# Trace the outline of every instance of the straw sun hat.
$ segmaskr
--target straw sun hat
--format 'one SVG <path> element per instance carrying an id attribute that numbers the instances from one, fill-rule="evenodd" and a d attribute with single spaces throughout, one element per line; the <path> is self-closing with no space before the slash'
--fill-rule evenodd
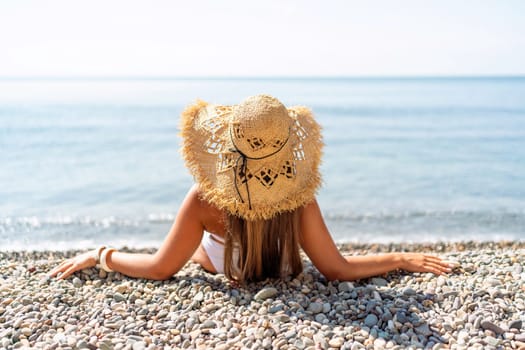
<path id="1" fill-rule="evenodd" d="M 199 185 L 200 192 L 205 200 L 219 208 L 248 220 L 269 219 L 279 213 L 296 209 L 312 201 L 321 181 L 319 170 L 322 146 L 320 127 L 314 119 L 310 110 L 304 107 L 287 108 L 277 99 L 267 95 L 257 95 L 249 98 L 237 105 L 212 105 L 202 101 L 198 101 L 184 110 L 181 116 L 181 134 L 183 139 L 182 154 L 187 166 Z"/>

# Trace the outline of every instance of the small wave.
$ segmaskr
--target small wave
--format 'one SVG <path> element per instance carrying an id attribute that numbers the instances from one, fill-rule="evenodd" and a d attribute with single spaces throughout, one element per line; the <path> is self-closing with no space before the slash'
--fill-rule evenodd
<path id="1" fill-rule="evenodd" d="M 55 251 L 78 250 L 83 250 L 92 249 L 98 247 L 102 244 L 120 249 L 124 247 L 133 249 L 158 248 L 162 242 L 162 237 L 155 239 L 144 239 L 140 237 L 129 237 L 125 236 L 111 237 L 104 237 L 94 236 L 92 239 L 87 238 L 72 240 L 68 240 L 64 239 L 60 240 L 39 240 L 37 241 L 25 239 L 7 242 L 2 242 L 0 239 L 0 251 Z"/>
<path id="2" fill-rule="evenodd" d="M 88 216 L 81 217 L 69 216 L 54 216 L 48 217 L 27 216 L 23 217 L 10 217 L 0 218 L 0 227 L 27 227 L 36 228 L 54 226 L 89 226 L 100 227 L 123 226 L 135 226 L 139 225 L 141 220 L 136 220 L 125 218 L 120 218 L 113 216 L 99 218 L 95 218 Z"/>
<path id="3" fill-rule="evenodd" d="M 151 213 L 144 217 L 132 218 L 110 216 L 97 218 L 89 216 L 48 216 L 42 217 L 34 216 L 12 217 L 6 217 L 0 218 L 0 232 L 9 228 L 41 228 L 75 226 L 98 227 L 135 227 L 150 223 L 167 223 L 172 222 L 175 218 L 176 214 L 172 213 Z"/>
<path id="4" fill-rule="evenodd" d="M 65 216 L 43 217 L 30 216 L 26 217 L 14 217 L 0 218 L 0 250 L 4 251 L 23 250 L 50 250 L 85 249 L 104 244 L 119 247 L 129 247 L 138 248 L 159 246 L 169 229 L 169 215 L 151 215 L 143 218 L 133 219 L 110 216 L 101 218 Z"/>
<path id="5" fill-rule="evenodd" d="M 525 211 L 517 211 L 513 212 L 507 211 L 471 211 L 461 210 L 439 211 L 430 210 L 426 211 L 416 211 L 394 212 L 382 212 L 356 213 L 342 212 L 344 213 L 329 212 L 323 213 L 324 217 L 329 220 L 340 221 L 352 220 L 353 221 L 382 220 L 394 220 L 420 218 L 470 218 L 484 218 L 501 219 L 505 218 L 510 219 L 525 220 Z"/>
<path id="6" fill-rule="evenodd" d="M 168 222 L 172 222 L 175 218 L 175 214 L 171 213 L 153 213 L 148 215 L 148 221 L 151 222 L 157 222 L 161 223 Z"/>
<path id="7" fill-rule="evenodd" d="M 525 212 L 491 211 L 429 211 L 348 213 L 328 212 L 324 213 L 325 220 L 334 239 L 339 242 L 349 242 L 358 241 L 362 243 L 393 242 L 425 242 L 475 240 L 525 240 Z M 109 216 L 96 218 L 89 216 L 54 216 L 44 217 L 32 216 L 0 218 L 0 250 L 7 250 L 84 249 L 104 244 L 120 247 L 150 248 L 159 246 L 168 232 L 176 214 L 158 212 L 135 218 Z"/>
<path id="8" fill-rule="evenodd" d="M 525 211 L 471 211 L 459 210 L 441 211 L 429 210 L 424 211 L 384 212 L 324 212 L 323 215 L 326 220 L 333 221 L 366 222 L 375 221 L 379 222 L 398 221 L 421 219 L 441 219 L 493 221 L 507 221 L 514 222 L 521 221 L 525 222 Z M 150 223 L 170 223 L 174 221 L 177 213 L 164 213 L 151 213 L 143 217 L 136 217 L 132 218 L 126 217 L 109 216 L 103 217 L 81 216 L 48 216 L 40 217 L 36 216 L 6 217 L 0 218 L 0 227 L 19 227 L 38 228 L 56 226 L 74 226 L 107 227 L 121 226 L 123 227 L 138 226 Z"/>
<path id="9" fill-rule="evenodd" d="M 340 213 L 329 213 L 325 215 L 328 227 L 337 241 L 342 242 L 356 240 L 373 243 L 384 242 L 427 242 L 477 240 L 481 241 L 494 240 L 518 240 L 525 239 L 525 212 L 460 211 L 409 211 L 398 213 L 366 213 L 362 214 Z"/>

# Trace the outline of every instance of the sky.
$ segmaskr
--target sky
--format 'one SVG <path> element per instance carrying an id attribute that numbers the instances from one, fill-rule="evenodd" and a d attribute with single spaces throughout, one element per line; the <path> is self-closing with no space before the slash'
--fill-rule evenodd
<path id="1" fill-rule="evenodd" d="M 186 1 L 164 0 L 135 1 L 105 0 L 78 1 L 72 0 L 0 0 L 0 77 L 166 77 L 321 76 L 443 76 L 466 75 L 525 75 L 525 1 L 512 0 L 369 0 L 365 1 L 339 0 L 330 1 L 290 0 L 249 1 L 245 0 L 196 0 Z"/>

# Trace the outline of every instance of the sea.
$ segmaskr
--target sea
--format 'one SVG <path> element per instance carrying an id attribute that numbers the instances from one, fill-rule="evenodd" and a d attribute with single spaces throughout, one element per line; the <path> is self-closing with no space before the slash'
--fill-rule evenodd
<path id="1" fill-rule="evenodd" d="M 317 197 L 329 229 L 336 242 L 395 243 L 509 240 L 525 240 L 525 77 L 389 77 L 319 78 L 315 77 L 273 78 L 37 78 L 0 79 L 0 251 L 85 249 L 103 244 L 119 247 L 158 247 L 162 243 L 193 180 L 180 156 L 179 116 L 184 107 L 198 99 L 221 104 L 235 104 L 252 95 L 263 93 L 278 97 L 286 106 L 305 105 L 311 109 L 322 127 L 325 145 L 322 165 L 323 183 Z"/>

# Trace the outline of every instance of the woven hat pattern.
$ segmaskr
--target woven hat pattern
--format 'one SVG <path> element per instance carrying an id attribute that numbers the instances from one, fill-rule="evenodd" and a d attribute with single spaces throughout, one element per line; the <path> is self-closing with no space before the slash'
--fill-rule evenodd
<path id="1" fill-rule="evenodd" d="M 319 167 L 323 145 L 320 132 L 320 127 L 314 119 L 309 109 L 302 107 L 287 108 L 276 99 L 267 95 L 259 95 L 248 98 L 240 104 L 231 106 L 213 105 L 200 101 L 187 107 L 181 115 L 181 135 L 183 139 L 182 154 L 188 168 L 199 185 L 200 191 L 204 199 L 221 209 L 248 220 L 268 219 L 281 212 L 294 210 L 312 201 L 321 182 Z"/>

